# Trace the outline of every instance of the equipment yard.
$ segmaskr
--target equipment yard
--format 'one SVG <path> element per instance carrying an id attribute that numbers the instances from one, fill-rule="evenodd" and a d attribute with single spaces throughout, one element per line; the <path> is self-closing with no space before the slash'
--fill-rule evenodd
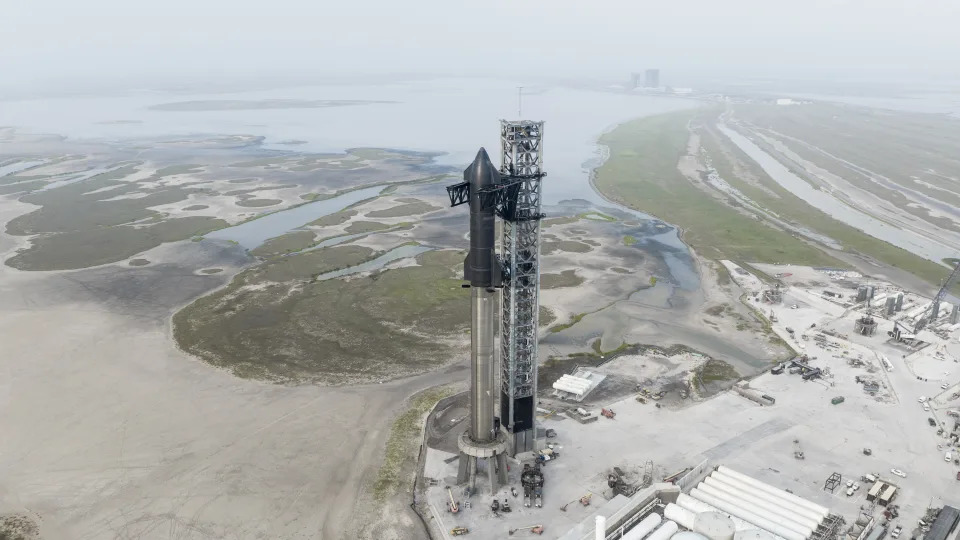
<path id="1" fill-rule="evenodd" d="M 955 490 L 958 474 L 955 421 L 960 377 L 956 364 L 960 348 L 947 304 L 941 305 L 939 321 L 930 322 L 911 345 L 891 337 L 895 318 L 910 326 L 909 314 L 921 319 L 930 300 L 907 292 L 892 317 L 885 315 L 884 295 L 895 298 L 899 288 L 849 272 L 820 270 L 807 267 L 754 265 L 761 275 L 729 263 L 732 277 L 746 291 L 745 302 L 771 318 L 771 328 L 797 351 L 797 358 L 714 396 L 694 391 L 680 399 L 657 399 L 646 389 L 602 402 L 610 375 L 645 356 L 622 356 L 602 366 L 607 376 L 583 402 L 556 400 L 552 388 L 541 388 L 538 422 L 546 449 L 536 455 L 544 476 L 542 508 L 524 506 L 519 475 L 522 461 L 510 460 L 510 481 L 493 496 L 485 491 L 468 498 L 456 483 L 457 454 L 429 447 L 424 459 L 427 514 L 433 532 L 447 535 L 457 526 L 480 538 L 505 538 L 515 529 L 543 523 L 543 538 L 592 538 L 593 517 L 611 515 L 625 504 L 608 482 L 616 466 L 622 479 L 616 492 L 646 497 L 650 486 L 689 468 L 708 474 L 721 464 L 823 506 L 845 520 L 841 530 L 855 539 L 886 520 L 882 512 L 891 511 L 888 531 L 899 525 L 910 538 L 922 537 L 919 520 L 930 517 L 927 510 L 958 503 L 947 495 Z M 872 336 L 856 334 L 854 328 L 870 310 L 877 326 Z M 856 302 L 859 286 L 874 287 L 874 306 Z M 764 303 L 764 290 L 771 287 L 780 292 L 780 304 Z M 459 504 L 459 512 L 450 514 L 447 486 Z M 682 491 L 687 494 L 698 481 L 683 480 Z M 861 510 L 876 518 L 865 529 Z M 607 538 L 621 538 L 613 529 L 606 529 Z M 535 454 L 518 455 L 532 463 Z M 501 509 L 490 511 L 494 498 Z M 511 512 L 501 510 L 505 499 Z M 887 490 L 892 501 L 881 500 Z"/>

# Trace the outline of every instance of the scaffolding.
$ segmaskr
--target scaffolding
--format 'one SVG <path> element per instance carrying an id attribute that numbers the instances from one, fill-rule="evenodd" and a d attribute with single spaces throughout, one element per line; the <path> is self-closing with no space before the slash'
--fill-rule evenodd
<path id="1" fill-rule="evenodd" d="M 543 216 L 541 212 L 541 181 L 545 174 L 542 170 L 542 136 L 543 122 L 501 120 L 501 172 L 502 181 L 492 203 L 496 204 L 498 214 L 503 220 L 502 244 L 504 285 L 502 289 L 501 344 L 501 421 L 512 438 L 512 454 L 534 450 L 538 347 L 540 221 Z"/>

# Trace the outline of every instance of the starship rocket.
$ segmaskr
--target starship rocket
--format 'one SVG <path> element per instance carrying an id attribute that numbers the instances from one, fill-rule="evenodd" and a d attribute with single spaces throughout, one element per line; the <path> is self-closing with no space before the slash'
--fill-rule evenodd
<path id="1" fill-rule="evenodd" d="M 491 206 L 484 209 L 479 196 L 480 190 L 500 183 L 500 175 L 490 160 L 485 150 L 481 147 L 474 161 L 464 170 L 464 181 L 470 184 L 470 249 L 464 264 L 464 278 L 471 285 L 471 420 L 469 436 L 475 443 L 486 443 L 495 440 L 494 425 L 494 371 L 495 367 L 494 320 L 496 305 L 495 287 L 499 287 L 502 282 L 501 268 L 495 252 L 495 209 Z"/>

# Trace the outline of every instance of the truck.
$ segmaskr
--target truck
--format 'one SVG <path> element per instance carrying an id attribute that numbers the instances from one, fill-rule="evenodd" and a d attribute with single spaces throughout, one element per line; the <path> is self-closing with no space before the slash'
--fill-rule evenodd
<path id="1" fill-rule="evenodd" d="M 842 396 L 838 396 L 831 399 L 831 403 L 835 405 L 838 404 L 843 403 L 846 399 Z"/>

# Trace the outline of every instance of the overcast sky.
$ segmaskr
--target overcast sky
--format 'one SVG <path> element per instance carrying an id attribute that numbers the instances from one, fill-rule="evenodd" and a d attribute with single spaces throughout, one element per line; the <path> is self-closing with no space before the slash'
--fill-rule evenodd
<path id="1" fill-rule="evenodd" d="M 0 12 L 0 86 L 36 86 L 56 81 L 141 80 L 147 76 L 175 79 L 201 74 L 230 76 L 282 72 L 352 73 L 465 71 L 475 66 L 479 72 L 513 74 L 529 68 L 537 73 L 570 76 L 608 76 L 654 66 L 675 72 L 726 71 L 740 75 L 826 74 L 847 71 L 857 77 L 909 73 L 960 77 L 960 0 L 488 0 L 472 2 L 445 0 L 3 0 Z"/>

